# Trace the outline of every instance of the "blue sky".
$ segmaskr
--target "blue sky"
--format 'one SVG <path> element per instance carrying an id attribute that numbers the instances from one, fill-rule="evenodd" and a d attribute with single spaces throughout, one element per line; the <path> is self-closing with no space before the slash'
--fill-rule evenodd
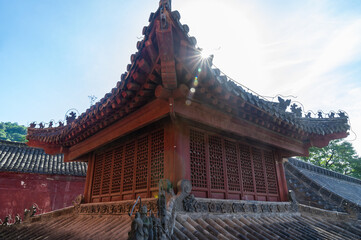
<path id="1" fill-rule="evenodd" d="M 173 10 L 178 10 L 181 14 L 181 22 L 190 26 L 190 34 L 197 38 L 199 47 L 215 55 L 214 62 L 225 74 L 264 96 L 276 97 L 279 93 L 284 96 L 296 96 L 291 100 L 303 103 L 304 112 L 322 110 L 326 113 L 332 110 L 337 111 L 342 108 L 350 116 L 352 131 L 349 138 L 361 155 L 361 1 L 341 0 L 276 1 L 258 0 L 253 1 L 233 0 L 173 0 Z M 64 120 L 65 112 L 75 107 L 81 114 L 90 106 L 88 95 L 95 95 L 99 100 L 114 87 L 130 61 L 130 55 L 136 51 L 136 43 L 142 36 L 142 27 L 148 24 L 149 13 L 157 9 L 158 1 L 141 0 L 135 1 L 107 0 L 109 1 L 81 0 L 72 1 L 30 0 L 0 0 L 0 113 L 0 121 L 9 121 L 27 125 L 32 121 L 41 122 Z"/>

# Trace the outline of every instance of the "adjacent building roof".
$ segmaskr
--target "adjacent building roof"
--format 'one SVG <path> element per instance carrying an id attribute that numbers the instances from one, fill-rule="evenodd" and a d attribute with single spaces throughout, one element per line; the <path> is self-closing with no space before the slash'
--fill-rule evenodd
<path id="1" fill-rule="evenodd" d="M 200 54 L 201 50 L 196 45 L 196 39 L 188 35 L 189 27 L 180 23 L 180 15 L 178 11 L 172 11 L 161 3 L 159 9 L 149 17 L 149 25 L 143 28 L 144 39 L 136 44 L 138 51 L 131 56 L 131 62 L 115 87 L 98 102 L 74 120 L 74 116 L 69 118 L 68 124 L 55 127 L 51 124 L 46 129 L 43 124 L 38 127 L 34 123 L 29 127 L 27 138 L 31 146 L 48 146 L 47 151 L 55 153 L 62 151 L 62 149 L 71 147 L 95 134 L 116 121 L 122 119 L 162 94 L 162 90 L 169 91 L 178 88 L 188 92 L 192 87 L 197 91 L 189 99 L 193 101 L 200 101 L 204 104 L 208 104 L 214 107 L 282 135 L 303 141 L 309 141 L 310 137 L 316 137 L 324 140 L 321 145 L 327 145 L 330 139 L 346 137 L 349 128 L 347 116 L 343 112 L 326 114 L 319 113 L 318 118 L 312 118 L 311 115 L 303 116 L 301 108 L 294 104 L 290 107 L 291 111 L 286 111 L 291 103 L 280 98 L 278 102 L 268 101 L 247 91 L 224 75 L 222 75 L 220 70 L 212 66 L 212 59 L 201 60 Z M 311 141 L 310 145 L 315 145 Z"/>
<path id="2" fill-rule="evenodd" d="M 82 162 L 78 162 L 64 163 L 62 154 L 54 155 L 49 155 L 45 153 L 43 149 L 35 148 L 27 146 L 25 143 L 19 143 L 0 140 L 0 171 L 44 174 L 70 175 L 77 176 L 86 176 L 87 167 L 87 163 Z"/>
<path id="3" fill-rule="evenodd" d="M 297 199 L 303 204 L 335 211 L 354 213 L 361 219 L 361 180 L 332 171 L 325 169 L 321 167 L 292 158 L 285 163 L 285 171 L 288 184 L 288 188 L 295 191 L 297 195 Z"/>

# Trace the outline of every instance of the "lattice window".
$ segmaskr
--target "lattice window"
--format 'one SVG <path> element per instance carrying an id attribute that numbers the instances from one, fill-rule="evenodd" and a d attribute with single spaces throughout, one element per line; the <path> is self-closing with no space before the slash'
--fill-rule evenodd
<path id="1" fill-rule="evenodd" d="M 211 188 L 214 189 L 224 189 L 224 182 L 225 184 L 224 177 L 223 159 L 222 154 L 222 140 L 220 137 L 216 136 L 209 136 L 209 154 L 210 168 L 210 172 Z"/>
<path id="2" fill-rule="evenodd" d="M 124 174 L 123 187 L 123 191 L 132 191 L 133 189 L 133 178 L 134 168 L 135 148 L 135 141 L 134 141 L 127 143 L 125 147 L 125 151 L 124 168 Z"/>
<path id="3" fill-rule="evenodd" d="M 121 189 L 121 177 L 122 171 L 123 155 L 124 157 L 123 150 L 124 146 L 120 146 L 114 150 L 114 161 L 113 165 L 112 182 L 111 193 L 120 193 Z"/>
<path id="4" fill-rule="evenodd" d="M 252 161 L 250 152 L 250 148 L 248 145 L 240 144 L 239 143 L 239 148 L 241 167 L 243 190 L 246 192 L 254 192 L 254 183 L 253 178 Z"/>
<path id="5" fill-rule="evenodd" d="M 275 162 L 273 153 L 270 151 L 264 151 L 264 158 L 265 162 L 266 172 L 268 187 L 268 192 L 271 194 L 278 194 L 277 179 L 276 171 L 275 166 Z"/>
<path id="6" fill-rule="evenodd" d="M 146 136 L 139 139 L 138 138 L 137 153 L 136 174 L 136 189 L 145 189 L 147 188 L 148 174 L 148 170 L 147 172 L 148 166 L 148 136 Z"/>
<path id="7" fill-rule="evenodd" d="M 256 148 L 252 148 L 252 151 L 254 171 L 256 186 L 256 191 L 259 193 L 266 193 L 266 186 L 264 170 L 264 166 L 262 158 L 262 152 L 260 149 Z"/>
<path id="8" fill-rule="evenodd" d="M 201 132 L 190 129 L 190 155 L 191 179 L 193 187 L 207 188 L 207 180 L 206 159 L 205 138 L 205 134 Z"/>
<path id="9" fill-rule="evenodd" d="M 228 190 L 233 191 L 240 191 L 239 166 L 237 156 L 237 144 L 234 142 L 229 141 L 225 140 L 224 142 L 225 148 L 225 156 L 227 173 L 228 185 Z"/>
<path id="10" fill-rule="evenodd" d="M 110 189 L 110 183 L 111 177 L 110 175 L 111 173 L 113 153 L 112 151 L 107 151 L 105 154 L 104 164 L 103 169 L 102 184 L 101 193 L 104 194 L 108 194 Z"/>
<path id="11" fill-rule="evenodd" d="M 160 130 L 152 133 L 151 136 L 151 187 L 157 187 L 160 179 L 164 178 L 164 130 L 162 129 Z"/>
<path id="12" fill-rule="evenodd" d="M 100 195 L 101 186 L 102 176 L 103 164 L 104 154 L 99 154 L 95 156 L 94 171 L 94 176 L 92 194 L 95 195 Z"/>

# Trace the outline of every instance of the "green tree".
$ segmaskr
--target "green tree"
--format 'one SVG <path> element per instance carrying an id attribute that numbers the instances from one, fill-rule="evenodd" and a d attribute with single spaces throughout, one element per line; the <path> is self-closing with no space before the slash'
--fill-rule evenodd
<path id="1" fill-rule="evenodd" d="M 25 142 L 26 140 L 27 128 L 24 126 L 17 124 L 19 123 L 4 122 L 0 122 L 0 140 L 14 141 L 17 142 Z"/>
<path id="2" fill-rule="evenodd" d="M 345 141 L 338 139 L 330 142 L 329 145 L 323 148 L 311 147 L 309 150 L 309 157 L 298 157 L 302 160 L 324 168 L 338 172 L 343 174 L 352 176 L 361 179 L 361 157 L 358 156 L 355 150 L 350 142 Z"/>

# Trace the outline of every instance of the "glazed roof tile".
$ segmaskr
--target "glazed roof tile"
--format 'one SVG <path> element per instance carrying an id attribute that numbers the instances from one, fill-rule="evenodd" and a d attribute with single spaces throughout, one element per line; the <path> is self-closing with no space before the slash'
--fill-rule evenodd
<path id="1" fill-rule="evenodd" d="M 325 197 L 333 196 L 337 201 L 336 205 L 340 205 L 343 200 L 358 205 L 359 210 L 361 214 L 361 180 L 356 178 L 345 175 L 308 163 L 299 160 L 294 158 L 292 158 L 287 162 L 295 168 L 290 168 L 286 163 L 286 174 L 288 170 L 299 179 L 301 179 L 306 182 L 310 189 L 314 187 L 316 191 L 320 191 L 322 189 L 321 193 L 328 196 Z M 327 201 L 330 199 L 324 199 Z"/>
<path id="2" fill-rule="evenodd" d="M 189 214 L 178 212 L 176 216 L 174 231 L 171 239 L 177 240 L 182 239 L 250 239 L 254 240 L 259 239 L 300 239 L 304 240 L 311 239 L 360 239 L 361 235 L 361 222 L 331 220 L 327 218 L 307 216 L 303 216 L 298 213 L 266 214 L 259 215 L 235 214 Z M 104 240 L 109 239 L 127 239 L 131 226 L 132 218 L 125 214 L 121 215 L 103 214 L 81 214 L 72 211 L 72 208 L 65 209 L 53 212 L 34 217 L 31 221 L 25 222 L 18 225 L 4 226 L 0 226 L 0 239 L 100 239 Z"/>
<path id="3" fill-rule="evenodd" d="M 0 140 L 0 171 L 13 172 L 17 172 L 61 175 L 86 176 L 87 164 L 83 162 L 74 162 L 64 163 L 62 154 L 54 155 L 49 155 L 44 152 L 44 150 L 27 146 L 25 143 L 18 143 Z"/>
<path id="4" fill-rule="evenodd" d="M 146 53 L 146 42 L 151 39 L 151 33 L 154 32 L 154 25 L 160 14 L 160 7 L 156 12 L 150 14 L 149 21 L 149 25 L 143 28 L 144 39 L 137 43 L 137 52 L 131 56 L 131 63 L 127 67 L 127 72 L 123 73 L 120 80 L 112 90 L 108 93 L 98 102 L 82 114 L 71 123 L 65 126 L 39 129 L 33 126 L 28 129 L 28 139 L 50 144 L 53 144 L 70 147 L 90 136 L 142 106 L 154 96 L 154 88 L 151 96 L 143 99 L 141 103 L 137 105 L 131 104 L 135 96 L 128 97 L 126 92 L 133 92 L 127 88 L 128 83 L 135 83 L 132 77 L 139 69 L 139 65 L 144 59 L 143 53 Z M 279 103 L 266 100 L 245 90 L 243 87 L 237 84 L 226 76 L 221 74 L 221 71 L 210 64 L 208 69 L 214 77 L 218 85 L 222 87 L 223 91 L 230 93 L 235 96 L 242 99 L 253 108 L 258 109 L 277 120 L 282 121 L 293 126 L 309 135 L 324 135 L 338 133 L 346 133 L 349 129 L 348 118 L 342 113 L 337 117 L 334 116 L 325 118 L 307 118 L 291 112 L 287 112 Z M 199 54 L 199 50 L 196 46 L 196 39 L 188 35 L 189 27 L 180 23 L 180 15 L 178 11 L 173 11 L 169 15 L 176 29 L 187 43 L 193 54 Z M 119 108 L 123 107 L 127 105 L 124 115 L 119 116 Z"/>

